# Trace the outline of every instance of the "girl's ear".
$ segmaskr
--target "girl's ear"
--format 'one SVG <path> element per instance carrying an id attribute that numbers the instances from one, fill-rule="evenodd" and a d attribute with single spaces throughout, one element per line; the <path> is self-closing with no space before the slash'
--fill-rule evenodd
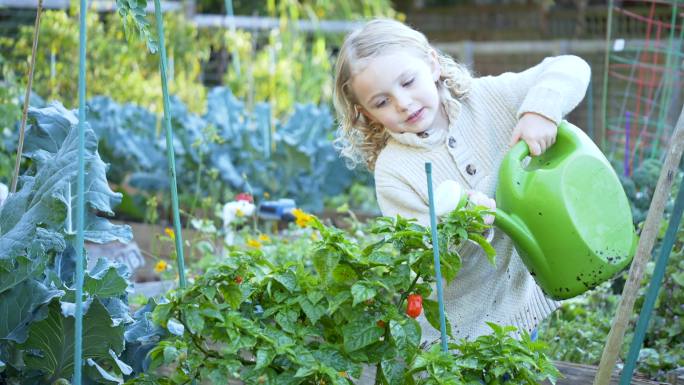
<path id="1" fill-rule="evenodd" d="M 438 54 L 437 53 L 434 49 L 430 49 L 429 54 L 429 62 L 433 79 L 436 83 L 439 79 L 441 75 L 441 68 L 439 64 Z"/>
<path id="2" fill-rule="evenodd" d="M 357 120 L 359 120 L 361 116 L 362 115 L 366 117 L 369 121 L 373 121 L 374 120 L 372 116 L 366 109 L 359 105 L 355 105 L 355 109 L 357 114 Z"/>

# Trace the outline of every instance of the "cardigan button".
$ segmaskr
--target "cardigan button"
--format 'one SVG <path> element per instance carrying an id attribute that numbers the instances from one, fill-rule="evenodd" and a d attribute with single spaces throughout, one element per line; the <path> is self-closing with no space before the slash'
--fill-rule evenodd
<path id="1" fill-rule="evenodd" d="M 456 146 L 456 139 L 452 136 L 453 137 L 449 137 L 448 142 L 448 146 L 452 148 L 455 148 Z"/>
<path id="2" fill-rule="evenodd" d="M 477 170 L 473 164 L 468 164 L 466 167 L 466 172 L 471 176 L 476 174 Z"/>

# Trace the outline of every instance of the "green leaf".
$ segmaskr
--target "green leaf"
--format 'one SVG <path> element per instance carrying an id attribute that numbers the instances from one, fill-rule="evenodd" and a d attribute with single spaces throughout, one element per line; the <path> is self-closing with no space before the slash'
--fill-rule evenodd
<path id="1" fill-rule="evenodd" d="M 423 308 L 426 318 L 432 327 L 441 332 L 440 325 L 439 307 L 437 301 L 427 299 L 423 298 Z M 449 319 L 445 317 L 446 332 L 449 337 L 453 338 L 452 334 L 452 330 Z"/>
<path id="2" fill-rule="evenodd" d="M 119 375 L 118 376 L 109 372 L 101 366 L 96 363 L 92 358 L 85 359 L 85 361 L 88 366 L 95 369 L 99 376 L 98 380 L 102 381 L 106 381 L 117 384 L 123 384 L 123 376 Z"/>
<path id="3" fill-rule="evenodd" d="M 301 307 L 304 312 L 309 319 L 312 324 L 315 324 L 320 318 L 326 314 L 326 308 L 321 304 L 313 305 L 307 298 L 301 297 L 299 301 Z"/>
<path id="4" fill-rule="evenodd" d="M 46 317 L 48 308 L 44 305 L 50 302 L 55 298 L 62 296 L 65 292 L 58 290 L 48 289 L 45 285 L 33 279 L 29 279 L 0 294 L 0 326 L 0 339 L 7 340 L 11 340 L 18 343 L 22 343 L 27 340 L 29 328 L 34 320 L 41 320 Z"/>
<path id="5" fill-rule="evenodd" d="M 73 372 L 74 317 L 64 317 L 61 311 L 59 302 L 53 300 L 49 305 L 49 313 L 47 318 L 32 325 L 30 330 L 28 339 L 20 347 L 24 352 L 24 361 L 28 369 L 40 371 L 48 378 L 70 378 Z M 112 328 L 110 316 L 104 306 L 97 299 L 92 301 L 83 318 L 83 356 L 85 360 L 92 358 L 96 362 L 110 360 L 110 349 L 120 355 L 124 347 L 123 324 Z"/>
<path id="6" fill-rule="evenodd" d="M 345 302 L 349 300 L 352 297 L 349 291 L 344 291 L 337 294 L 333 298 L 329 300 L 329 304 L 328 309 L 327 311 L 329 315 L 331 315 L 336 312 L 339 307 Z"/>
<path id="7" fill-rule="evenodd" d="M 42 258 L 30 259 L 24 256 L 19 256 L 19 257 L 9 260 L 2 261 L 5 263 L 0 263 L 0 293 L 5 291 L 14 287 L 35 274 L 44 270 L 44 264 Z M 6 269 L 3 265 L 8 267 Z"/>
<path id="8" fill-rule="evenodd" d="M 256 365 L 255 369 L 261 369 L 266 367 L 271 364 L 272 361 L 276 354 L 274 350 L 268 346 L 264 348 L 260 348 L 257 352 L 256 361 Z"/>
<path id="9" fill-rule="evenodd" d="M 274 275 L 274 279 L 280 283 L 290 292 L 296 291 L 297 285 L 297 278 L 294 272 L 288 270 L 280 274 Z"/>
<path id="10" fill-rule="evenodd" d="M 298 314 L 298 312 L 291 309 L 285 309 L 278 312 L 275 316 L 275 320 L 281 328 L 285 331 L 289 333 L 296 333 Z"/>
<path id="11" fill-rule="evenodd" d="M 174 318 L 170 318 L 166 324 L 166 326 L 170 333 L 177 336 L 183 336 L 185 329 L 184 325 L 180 322 Z"/>
<path id="12" fill-rule="evenodd" d="M 341 351 L 339 351 L 337 346 L 329 345 L 325 345 L 316 350 L 313 351 L 313 355 L 316 361 L 321 363 L 331 368 L 333 368 L 338 372 L 346 372 L 353 375 L 358 371 L 360 371 L 359 365 L 354 363 L 348 358 L 343 355 Z"/>
<path id="13" fill-rule="evenodd" d="M 124 295 L 129 284 L 127 280 L 124 276 L 126 270 L 125 266 L 121 265 L 116 266 L 113 262 L 105 258 L 100 258 L 91 271 L 85 276 L 83 290 L 93 296 L 103 298 Z"/>
<path id="14" fill-rule="evenodd" d="M 43 109 L 30 108 L 29 116 L 36 121 L 27 131 L 24 155 L 33 160 L 35 170 L 32 176 L 23 175 L 21 188 L 17 193 L 10 196 L 0 209 L 0 260 L 26 255 L 40 227 L 49 231 L 42 234 L 49 237 L 43 245 L 54 247 L 65 244 L 60 231 L 74 232 L 75 224 L 70 218 L 76 218 L 76 188 L 78 168 L 78 119 L 72 111 L 66 110 L 59 102 L 55 102 Z M 99 243 L 115 240 L 127 243 L 132 237 L 130 228 L 108 224 L 106 220 L 95 215 L 98 212 L 113 214 L 112 208 L 121 201 L 121 194 L 114 193 L 109 187 L 106 177 L 106 165 L 97 154 L 97 137 L 88 125 L 85 130 L 85 163 L 86 171 L 85 190 L 85 202 L 87 210 L 84 236 L 86 240 Z M 107 231 L 102 233 L 103 225 Z M 66 216 L 70 210 L 72 215 Z"/>
<path id="15" fill-rule="evenodd" d="M 684 287 L 684 272 L 680 272 L 672 275 L 671 278 L 673 281 L 677 283 L 677 285 L 682 286 Z"/>
<path id="16" fill-rule="evenodd" d="M 295 374 L 294 377 L 306 377 L 314 373 L 315 371 L 315 369 L 311 367 L 300 367 Z"/>
<path id="17" fill-rule="evenodd" d="M 186 306 L 183 314 L 185 318 L 186 323 L 191 332 L 195 334 L 201 333 L 205 326 L 204 319 L 201 312 L 197 307 L 193 306 Z"/>
<path id="18" fill-rule="evenodd" d="M 338 264 L 340 260 L 340 254 L 336 252 L 332 251 L 327 248 L 317 250 L 313 255 L 312 258 L 313 265 L 316 270 L 323 281 L 323 282 L 327 282 L 330 275 Z"/>
<path id="19" fill-rule="evenodd" d="M 168 345 L 163 348 L 163 355 L 164 363 L 167 364 L 174 362 L 178 357 L 181 354 L 175 346 Z"/>
<path id="20" fill-rule="evenodd" d="M 344 348 L 347 353 L 351 353 L 374 343 L 377 342 L 384 333 L 384 329 L 378 328 L 373 318 L 369 316 L 363 316 L 342 327 L 342 331 L 344 342 Z"/>
<path id="21" fill-rule="evenodd" d="M 494 266 L 496 265 L 496 261 L 495 257 L 496 255 L 496 251 L 491 244 L 488 243 L 485 238 L 478 234 L 473 233 L 469 233 L 469 239 L 474 241 L 485 251 L 488 261 Z"/>
<path id="22" fill-rule="evenodd" d="M 242 292 L 238 286 L 234 284 L 230 284 L 228 285 L 224 285 L 220 288 L 225 300 L 233 309 L 238 310 L 242 301 L 243 297 Z"/>
<path id="23" fill-rule="evenodd" d="M 335 268 L 332 273 L 332 278 L 335 283 L 343 284 L 353 282 L 358 280 L 358 275 L 350 265 L 345 263 L 341 263 L 343 264 L 338 264 Z"/>
<path id="24" fill-rule="evenodd" d="M 357 304 L 373 298 L 376 296 L 377 292 L 375 288 L 368 286 L 368 282 L 362 281 L 354 284 L 351 288 L 351 293 L 353 297 L 353 306 L 356 306 Z"/>
<path id="25" fill-rule="evenodd" d="M 421 338 L 421 330 L 420 326 L 416 320 L 409 318 L 400 321 L 394 320 L 390 320 L 390 335 L 400 355 L 406 362 L 410 362 L 418 348 Z"/>
<path id="26" fill-rule="evenodd" d="M 389 384 L 390 385 L 405 385 L 404 378 L 404 374 L 406 371 L 406 367 L 404 363 L 398 360 L 394 359 L 388 360 L 382 360 L 381 363 L 382 373 Z"/>

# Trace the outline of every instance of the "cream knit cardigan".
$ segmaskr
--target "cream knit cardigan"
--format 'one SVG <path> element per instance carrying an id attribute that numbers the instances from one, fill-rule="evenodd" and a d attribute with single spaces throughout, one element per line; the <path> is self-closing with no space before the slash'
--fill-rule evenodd
<path id="1" fill-rule="evenodd" d="M 434 187 L 447 179 L 455 180 L 466 188 L 480 191 L 494 198 L 500 163 L 508 149 L 513 129 L 522 114 L 528 112 L 538 113 L 557 123 L 583 99 L 590 77 L 590 68 L 585 61 L 575 56 L 567 55 L 548 58 L 537 65 L 522 72 L 474 78 L 469 93 L 461 102 L 461 108 L 456 120 L 450 123 L 449 129 L 428 131 L 427 137 L 420 137 L 413 133 L 393 134 L 377 159 L 374 174 L 378 202 L 383 215 L 417 218 L 421 224 L 429 225 L 427 187 L 424 164 L 431 161 Z M 455 281 L 445 284 L 444 294 L 446 314 L 451 323 L 454 338 L 472 338 L 492 332 L 485 321 L 514 326 L 521 330 L 532 331 L 540 321 L 558 307 L 558 302 L 545 297 L 523 264 L 510 239 L 500 231 L 496 231 L 491 243 L 497 251 L 496 268 L 488 262 L 482 250 L 473 245 L 467 245 L 461 250 L 462 266 Z M 423 330 L 423 340 L 431 342 L 439 338 L 439 333 L 421 316 L 419 320 Z"/>

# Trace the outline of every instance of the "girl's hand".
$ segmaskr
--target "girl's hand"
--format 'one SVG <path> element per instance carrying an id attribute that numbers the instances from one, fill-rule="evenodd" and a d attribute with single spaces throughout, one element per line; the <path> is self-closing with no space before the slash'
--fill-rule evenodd
<path id="1" fill-rule="evenodd" d="M 537 156 L 545 152 L 549 147 L 555 143 L 557 132 L 557 127 L 554 122 L 541 115 L 531 112 L 527 112 L 522 115 L 514 129 L 510 144 L 512 146 L 517 143 L 520 139 L 524 140 L 527 144 L 529 149 L 530 155 Z"/>
<path id="2" fill-rule="evenodd" d="M 475 190 L 468 191 L 469 201 L 473 204 L 477 206 L 484 206 L 493 211 L 496 209 L 496 203 L 494 199 L 490 198 L 483 193 Z M 483 219 L 485 224 L 489 225 L 493 224 L 494 220 L 494 215 L 488 214 L 483 217 Z"/>

